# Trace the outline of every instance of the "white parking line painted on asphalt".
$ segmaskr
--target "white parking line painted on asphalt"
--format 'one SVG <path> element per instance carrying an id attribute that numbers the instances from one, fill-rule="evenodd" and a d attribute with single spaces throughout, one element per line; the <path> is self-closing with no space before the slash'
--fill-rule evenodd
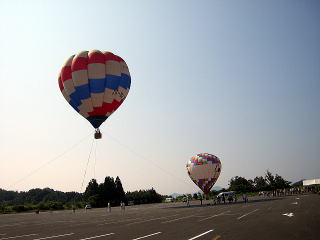
<path id="1" fill-rule="evenodd" d="M 161 232 L 158 232 L 144 236 L 132 239 L 132 240 L 136 240 L 145 238 L 160 234 L 161 234 Z"/>
<path id="2" fill-rule="evenodd" d="M 196 236 L 189 239 L 187 240 L 193 240 L 205 235 L 213 231 L 214 231 L 214 229 L 210 229 L 212 230 L 207 231 Z"/>
<path id="3" fill-rule="evenodd" d="M 175 214 L 173 215 L 161 217 L 150 219 L 140 221 L 131 223 L 126 224 L 128 225 L 132 225 L 135 224 L 143 223 L 156 220 L 169 218 L 172 217 L 179 215 L 180 214 Z"/>
<path id="4" fill-rule="evenodd" d="M 0 225 L 0 228 L 5 227 L 9 227 L 21 225 L 23 223 L 13 223 L 15 224 L 10 224 Z"/>
<path id="5" fill-rule="evenodd" d="M 215 217 L 224 215 L 226 213 L 231 211 L 226 211 L 224 212 L 223 212 L 219 214 L 214 215 L 200 220 L 198 222 L 204 221 Z"/>
<path id="6" fill-rule="evenodd" d="M 282 214 L 282 215 L 290 217 L 293 217 L 295 215 L 292 213 L 284 213 L 286 214 Z"/>
<path id="7" fill-rule="evenodd" d="M 99 235 L 85 238 L 81 239 L 78 240 L 86 240 L 98 238 L 111 235 L 116 234 L 114 233 L 109 233 L 107 234 Z"/>
<path id="8" fill-rule="evenodd" d="M 48 239 L 62 237 L 72 235 L 75 233 L 68 233 L 66 234 L 58 235 L 45 237 L 41 238 L 33 239 L 34 240 L 39 240 Z"/>
<path id="9" fill-rule="evenodd" d="M 230 216 L 239 215 L 236 213 L 227 213 L 222 215 L 226 216 Z"/>
<path id="10" fill-rule="evenodd" d="M 241 216 L 237 218 L 239 220 L 244 217 L 249 215 L 250 214 L 259 210 L 260 209 L 256 209 L 252 211 Z"/>
<path id="11" fill-rule="evenodd" d="M 162 222 L 163 223 L 168 223 L 181 220 L 182 219 L 190 218 L 191 217 L 196 216 L 194 215 L 191 215 L 187 216 L 175 219 Z"/>
<path id="12" fill-rule="evenodd" d="M 98 224 L 98 226 L 105 225 L 113 224 L 118 223 L 128 222 L 129 221 L 141 219 L 142 218 L 134 218 L 130 219 L 127 219 L 119 221 L 106 222 L 104 223 Z"/>
<path id="13" fill-rule="evenodd" d="M 140 221 L 127 224 L 127 226 L 135 224 L 138 224 L 147 222 L 161 219 L 168 218 L 166 217 L 158 217 L 160 218 L 156 218 Z"/>
<path id="14" fill-rule="evenodd" d="M 28 234 L 26 235 L 21 235 L 17 236 L 7 237 L 0 238 L 0 240 L 11 239 L 25 237 L 37 235 L 39 234 Z"/>

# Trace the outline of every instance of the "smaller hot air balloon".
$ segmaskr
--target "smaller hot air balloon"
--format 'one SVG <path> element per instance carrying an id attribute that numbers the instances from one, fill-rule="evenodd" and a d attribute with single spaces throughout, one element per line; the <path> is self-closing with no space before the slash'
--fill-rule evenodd
<path id="1" fill-rule="evenodd" d="M 214 155 L 206 153 L 201 153 L 194 156 L 188 161 L 186 166 L 187 168 L 188 174 L 191 179 L 204 193 L 205 194 L 209 194 L 210 190 L 217 180 L 220 174 L 221 170 L 221 163 L 219 158 Z"/>

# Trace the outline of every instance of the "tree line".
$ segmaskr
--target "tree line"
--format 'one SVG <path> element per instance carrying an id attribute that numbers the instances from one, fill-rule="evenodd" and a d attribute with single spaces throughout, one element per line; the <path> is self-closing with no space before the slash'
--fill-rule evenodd
<path id="1" fill-rule="evenodd" d="M 0 213 L 21 212 L 25 211 L 38 210 L 56 210 L 68 208 L 71 208 L 71 202 L 75 199 L 81 199 L 82 194 L 75 192 L 68 192 L 56 191 L 52 189 L 48 188 L 40 189 L 41 188 L 36 188 L 28 191 L 23 191 L 19 192 L 15 191 L 7 191 L 3 189 L 0 189 Z"/>
<path id="2" fill-rule="evenodd" d="M 55 191 L 55 190 L 48 188 L 41 189 L 37 188 L 26 191 L 16 192 L 18 191 L 7 191 L 3 189 L 0 189 L 0 213 L 13 212 L 18 212 L 32 210 L 46 210 L 69 209 L 75 206 L 77 208 L 83 208 L 86 204 L 90 204 L 93 207 L 106 207 L 109 202 L 111 206 L 116 206 L 123 202 L 127 204 L 130 200 L 135 204 L 158 203 L 162 202 L 167 196 L 159 195 L 153 188 L 146 190 L 141 190 L 125 193 L 120 178 L 117 176 L 115 180 L 113 177 L 107 176 L 102 183 L 98 183 L 96 179 L 92 179 L 88 184 L 84 192 L 85 193 Z M 229 188 L 218 191 L 212 190 L 207 197 L 212 197 L 223 191 L 249 192 L 270 191 L 287 188 L 290 188 L 290 182 L 286 180 L 278 174 L 273 175 L 270 171 L 267 171 L 265 176 L 258 176 L 253 179 L 248 179 L 238 176 L 233 177 L 229 182 Z M 188 194 L 190 199 L 196 199 L 199 197 L 197 193 L 192 194 L 194 195 Z M 182 196 L 176 200 L 182 200 L 183 196 Z"/>
<path id="3" fill-rule="evenodd" d="M 243 177 L 236 176 L 232 178 L 231 179 L 229 183 L 229 191 L 244 192 L 250 192 L 271 191 L 281 189 L 290 188 L 290 181 L 285 180 L 282 176 L 278 175 L 279 174 L 274 175 L 269 171 L 267 171 L 265 175 L 266 176 L 258 176 L 253 179 L 247 179 Z"/>
<path id="4" fill-rule="evenodd" d="M 163 202 L 164 197 L 156 192 L 153 188 L 148 190 L 142 190 L 125 193 L 120 178 L 117 176 L 115 180 L 113 177 L 107 176 L 102 183 L 99 184 L 96 179 L 90 180 L 84 192 L 85 193 L 56 191 L 49 188 L 42 189 L 38 188 L 32 189 L 28 191 L 8 191 L 0 188 L 0 213 L 29 211 L 32 210 L 47 210 L 70 209 L 74 207 L 79 208 L 83 208 L 86 204 L 90 204 L 93 207 L 105 207 L 109 202 L 112 206 L 116 206 L 123 202 L 128 203 L 128 201 L 132 201 L 136 204 L 155 203 Z"/>
<path id="5" fill-rule="evenodd" d="M 36 188 L 28 191 L 9 191 L 2 189 L 0 189 L 0 203 L 3 205 L 7 205 L 30 204 L 37 204 L 41 202 L 60 202 L 63 204 L 70 202 L 75 198 L 80 199 L 82 195 L 82 194 L 75 192 L 67 192 L 57 191 L 49 188 L 39 189 L 41 188 Z"/>
<path id="6" fill-rule="evenodd" d="M 103 183 L 98 184 L 96 179 L 92 179 L 89 183 L 84 193 L 84 200 L 90 204 L 94 207 L 105 207 L 109 202 L 111 206 L 116 206 L 123 202 L 127 204 L 129 201 L 133 201 L 135 205 L 136 204 L 157 203 L 162 202 L 163 196 L 157 193 L 153 188 L 148 190 L 142 190 L 131 192 L 124 192 L 120 178 L 117 176 L 115 180 L 111 177 L 107 176 Z"/>

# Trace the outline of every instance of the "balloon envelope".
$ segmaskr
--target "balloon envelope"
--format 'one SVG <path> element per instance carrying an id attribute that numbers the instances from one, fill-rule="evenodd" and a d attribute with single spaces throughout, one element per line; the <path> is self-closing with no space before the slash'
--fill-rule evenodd
<path id="1" fill-rule="evenodd" d="M 68 58 L 60 72 L 58 81 L 60 90 L 68 103 L 80 114 L 88 120 L 94 128 L 98 128 L 124 101 L 130 89 L 131 81 L 129 70 L 124 60 L 120 57 L 110 52 L 102 52 L 98 50 L 91 51 L 83 51 Z"/>
<path id="2" fill-rule="evenodd" d="M 206 153 L 202 153 L 195 156 L 194 156 L 188 161 L 186 166 L 189 176 L 196 185 L 206 194 L 207 194 L 211 191 L 210 190 L 217 180 L 220 174 L 221 170 L 221 163 L 219 158 L 211 154 Z"/>

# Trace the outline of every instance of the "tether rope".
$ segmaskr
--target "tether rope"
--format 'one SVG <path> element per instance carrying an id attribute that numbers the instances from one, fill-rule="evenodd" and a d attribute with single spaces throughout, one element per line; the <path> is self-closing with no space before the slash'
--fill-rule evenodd
<path id="1" fill-rule="evenodd" d="M 89 154 L 87 161 L 87 162 L 85 170 L 83 177 L 82 183 L 81 185 L 80 192 L 81 194 L 82 190 L 86 174 L 87 170 L 91 155 L 94 143 L 94 140 L 96 139 L 93 138 Z"/>
<path id="2" fill-rule="evenodd" d="M 116 138 L 107 133 L 104 134 L 109 136 L 112 140 L 116 142 L 124 148 L 126 149 L 141 159 L 142 159 L 147 162 L 152 164 L 163 172 L 172 177 L 182 182 L 190 187 L 190 184 L 186 183 L 183 179 L 179 178 L 175 175 L 164 169 L 158 165 L 153 161 L 149 159 L 148 159 L 141 154 L 137 152 L 125 144 L 124 144 L 121 142 Z"/>
<path id="3" fill-rule="evenodd" d="M 21 182 L 30 177 L 40 170 L 44 167 L 52 163 L 63 156 L 64 155 L 76 147 L 85 140 L 91 135 L 93 134 L 91 133 L 90 133 L 66 150 L 57 156 L 41 165 L 41 166 L 33 170 L 29 173 L 12 184 L 8 186 L 10 187 L 7 188 L 10 188 Z"/>
<path id="4" fill-rule="evenodd" d="M 96 168 L 97 154 L 97 149 L 98 141 L 96 141 L 95 147 L 95 151 L 94 158 L 95 156 L 94 163 L 94 168 L 93 171 L 94 169 L 93 178 L 95 179 L 96 172 Z"/>

